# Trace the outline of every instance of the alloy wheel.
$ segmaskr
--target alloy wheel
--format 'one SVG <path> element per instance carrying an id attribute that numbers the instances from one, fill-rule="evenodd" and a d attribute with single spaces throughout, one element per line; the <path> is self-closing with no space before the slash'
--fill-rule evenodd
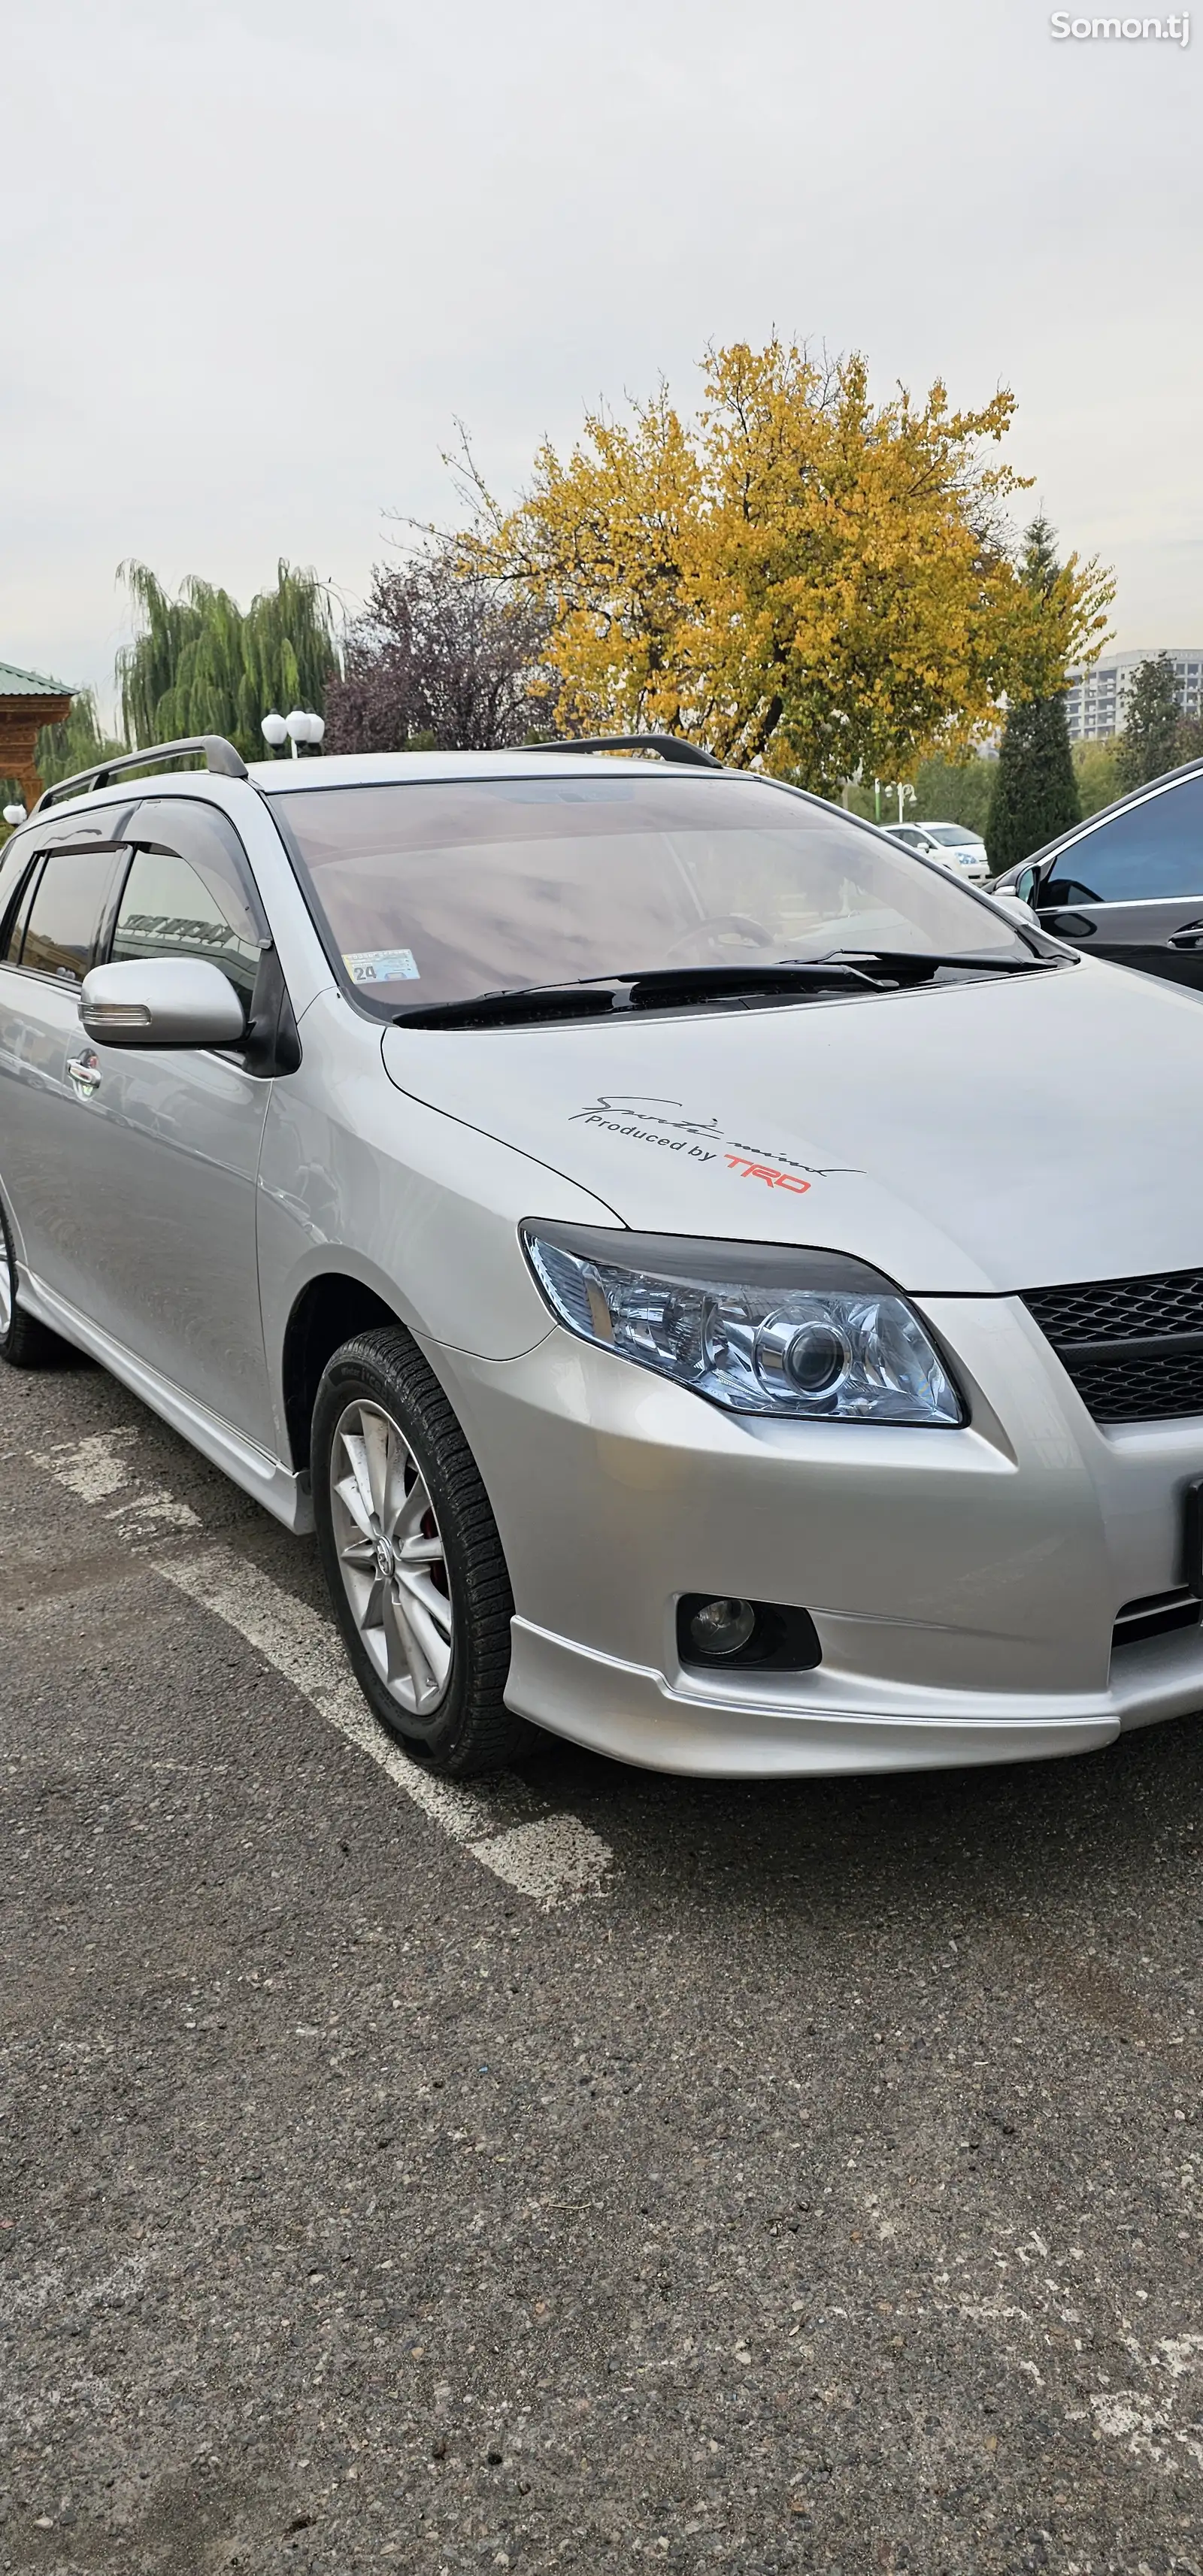
<path id="1" fill-rule="evenodd" d="M 379 1405 L 358 1399 L 345 1408 L 336 1425 L 330 1456 L 330 1494 L 334 1541 L 344 1587 L 362 1643 L 385 1687 L 404 1711 L 423 1720 L 433 1719 L 446 1695 L 452 1664 L 454 1609 L 444 1543 L 424 1477 L 410 1445 L 395 1420 Z"/>

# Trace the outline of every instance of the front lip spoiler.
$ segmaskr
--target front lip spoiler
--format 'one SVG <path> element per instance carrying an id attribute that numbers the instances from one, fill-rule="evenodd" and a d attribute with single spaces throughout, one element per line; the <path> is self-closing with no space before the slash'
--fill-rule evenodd
<path id="1" fill-rule="evenodd" d="M 866 1683 L 820 1668 L 789 1680 L 779 1674 L 755 1687 L 747 1674 L 704 1688 L 574 1643 L 516 1615 L 512 1623 L 512 1658 L 506 1705 L 550 1731 L 611 1758 L 666 1773 L 727 1779 L 851 1775 L 962 1768 L 1056 1758 L 1103 1749 L 1123 1733 L 1203 1709 L 1203 1634 L 1195 1628 L 1134 1650 L 1135 1672 L 1122 1672 L 1100 1693 L 972 1693 Z"/>

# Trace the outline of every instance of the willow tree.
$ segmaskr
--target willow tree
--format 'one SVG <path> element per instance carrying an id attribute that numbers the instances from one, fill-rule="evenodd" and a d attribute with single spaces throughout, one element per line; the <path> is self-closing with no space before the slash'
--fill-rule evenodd
<path id="1" fill-rule="evenodd" d="M 228 592 L 192 575 L 186 578 L 173 599 L 147 565 L 130 561 L 120 568 L 139 617 L 141 630 L 117 658 L 122 718 L 130 742 L 137 747 L 201 733 L 225 734 L 247 758 L 263 756 L 261 718 L 273 708 L 285 713 L 296 705 L 322 713 L 325 687 L 339 669 L 328 596 L 312 571 L 300 571 L 280 561 L 276 589 L 258 594 L 244 612 Z"/>
<path id="2" fill-rule="evenodd" d="M 623 420 L 592 412 L 570 457 L 542 447 L 525 497 L 506 514 L 478 484 L 479 517 L 461 541 L 464 560 L 521 589 L 551 620 L 546 658 L 557 675 L 561 724 L 684 731 L 735 765 L 761 764 L 830 794 L 855 773 L 904 778 L 925 753 L 963 753 L 994 724 L 1004 695 L 1035 696 L 1059 686 L 1067 662 L 1098 652 L 1114 585 L 1098 565 L 1069 558 L 1047 596 L 1024 582 L 1007 523 L 1006 503 L 1025 485 L 1006 463 L 988 461 L 1010 427 L 1015 399 L 1002 390 L 978 411 L 953 411 L 939 382 L 920 405 L 903 389 L 881 406 L 870 400 L 865 362 L 857 355 L 819 368 L 804 350 L 773 340 L 759 352 L 742 343 L 709 353 L 704 400 L 696 421 L 682 419 L 663 390 Z"/>
<path id="3" fill-rule="evenodd" d="M 35 763 L 46 787 L 124 750 L 127 746 L 105 732 L 101 724 L 94 692 L 85 688 L 75 694 L 68 715 L 59 723 L 39 730 Z"/>

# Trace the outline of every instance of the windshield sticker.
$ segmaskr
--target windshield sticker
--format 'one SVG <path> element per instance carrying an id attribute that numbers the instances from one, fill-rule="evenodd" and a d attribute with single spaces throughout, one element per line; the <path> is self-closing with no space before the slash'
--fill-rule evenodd
<path id="1" fill-rule="evenodd" d="M 420 973 L 410 948 L 344 953 L 343 962 L 354 983 L 361 984 L 399 980 L 420 980 Z"/>
<path id="2" fill-rule="evenodd" d="M 840 1166 L 812 1166 L 783 1151 L 728 1136 L 717 1119 L 684 1115 L 682 1102 L 651 1095 L 599 1094 L 594 1102 L 570 1114 L 569 1123 L 583 1122 L 636 1141 L 685 1154 L 690 1158 L 713 1164 L 721 1160 L 747 1178 L 759 1179 L 771 1186 L 808 1190 L 812 1178 L 856 1171 L 861 1167 Z"/>

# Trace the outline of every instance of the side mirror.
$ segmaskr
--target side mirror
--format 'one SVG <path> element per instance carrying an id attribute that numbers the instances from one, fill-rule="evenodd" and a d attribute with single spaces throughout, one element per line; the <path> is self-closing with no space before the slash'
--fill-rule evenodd
<path id="1" fill-rule="evenodd" d="M 1012 889 L 994 893 L 987 887 L 982 890 L 988 894 L 996 905 L 1012 916 L 1021 914 L 1029 927 L 1033 919 L 1033 908 L 1032 903 Z"/>
<path id="2" fill-rule="evenodd" d="M 246 1013 L 228 978 L 217 965 L 203 959 L 151 958 L 96 967 L 84 978 L 79 1009 L 83 1026 L 89 1038 L 106 1045 L 157 1048 L 219 1048 L 240 1044 L 246 1033 Z"/>

